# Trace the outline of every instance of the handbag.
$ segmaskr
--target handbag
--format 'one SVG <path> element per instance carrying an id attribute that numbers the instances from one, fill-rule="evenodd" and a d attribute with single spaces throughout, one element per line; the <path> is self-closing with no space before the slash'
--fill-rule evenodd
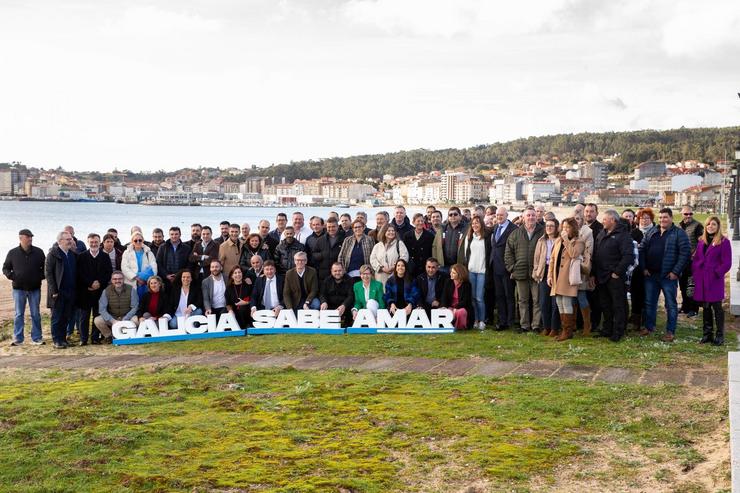
<path id="1" fill-rule="evenodd" d="M 583 283 L 581 272 L 581 266 L 583 258 L 581 255 L 577 257 L 572 259 L 569 269 L 569 284 L 572 286 L 579 286 Z"/>

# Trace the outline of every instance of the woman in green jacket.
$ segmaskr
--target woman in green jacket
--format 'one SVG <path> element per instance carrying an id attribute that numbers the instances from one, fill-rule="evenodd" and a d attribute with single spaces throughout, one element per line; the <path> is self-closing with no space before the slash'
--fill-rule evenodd
<path id="1" fill-rule="evenodd" d="M 385 303 L 383 299 L 384 291 L 382 283 L 374 279 L 373 270 L 369 264 L 363 264 L 359 270 L 361 280 L 355 283 L 353 287 L 355 302 L 352 312 L 353 319 L 355 319 L 360 309 L 369 309 L 373 314 L 373 316 L 377 316 L 377 309 L 386 307 Z"/>

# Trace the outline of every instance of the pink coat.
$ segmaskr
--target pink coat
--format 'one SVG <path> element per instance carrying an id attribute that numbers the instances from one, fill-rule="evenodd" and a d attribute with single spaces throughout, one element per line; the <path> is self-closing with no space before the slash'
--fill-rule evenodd
<path id="1" fill-rule="evenodd" d="M 725 299 L 725 276 L 730 269 L 732 261 L 731 244 L 727 238 L 723 238 L 719 246 L 712 244 L 704 251 L 705 244 L 700 238 L 692 262 L 692 269 L 695 286 L 693 300 L 700 302 L 719 302 Z"/>

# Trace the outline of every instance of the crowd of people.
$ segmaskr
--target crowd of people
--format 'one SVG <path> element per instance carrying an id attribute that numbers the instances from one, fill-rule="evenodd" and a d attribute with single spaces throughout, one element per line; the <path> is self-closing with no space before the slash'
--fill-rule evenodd
<path id="1" fill-rule="evenodd" d="M 33 244 L 33 234 L 26 228 L 19 232 L 20 245 L 8 252 L 2 271 L 12 282 L 15 307 L 13 345 L 24 344 L 24 315 L 28 304 L 32 322 L 31 343 L 44 345 L 39 304 L 42 281 L 46 279 L 54 348 L 66 348 L 76 327 L 82 345 L 108 343 L 112 341 L 112 324 L 119 320 L 165 319 L 172 327 L 188 316 L 232 313 L 242 327 L 249 327 L 256 310 L 337 310 L 346 326 L 351 325 L 359 310 L 414 310 L 451 309 L 456 329 L 534 331 L 564 342 L 578 332 L 620 342 L 629 326 L 643 337 L 655 332 L 659 297 L 662 292 L 667 316 L 663 341 L 674 341 L 678 315 L 678 290 L 682 298 L 681 311 L 691 318 L 703 309 L 703 343 L 724 344 L 725 275 L 731 267 L 731 248 L 718 216 L 710 216 L 703 225 L 694 219 L 691 207 L 684 207 L 677 226 L 671 208 L 630 210 L 606 210 L 600 215 L 596 204 L 577 204 L 567 218 L 559 220 L 542 206 L 530 206 L 510 221 L 506 207 L 449 208 L 445 214 L 432 206 L 410 218 L 402 205 L 395 208 L 393 216 L 382 210 L 375 215 L 375 228 L 370 230 L 365 212 L 311 217 L 306 225 L 303 213 L 277 213 L 275 228 L 264 218 L 253 231 L 250 225 L 221 221 L 216 232 L 208 225 L 192 224 L 187 242 L 178 226 L 170 227 L 166 241 L 163 229 L 155 228 L 148 241 L 140 227 L 131 227 L 130 243 L 123 245 L 115 229 L 87 234 L 87 244 L 76 238 L 73 226 L 66 226 L 46 255 Z"/>

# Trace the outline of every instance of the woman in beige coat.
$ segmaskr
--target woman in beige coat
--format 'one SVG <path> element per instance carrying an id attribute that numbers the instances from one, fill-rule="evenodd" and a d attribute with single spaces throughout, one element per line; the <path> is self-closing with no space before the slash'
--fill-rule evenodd
<path id="1" fill-rule="evenodd" d="M 538 283 L 540 310 L 542 317 L 542 335 L 549 336 L 556 336 L 560 329 L 560 318 L 555 301 L 551 294 L 551 289 L 547 281 L 552 259 L 552 252 L 559 235 L 559 223 L 557 219 L 552 218 L 545 221 L 545 234 L 538 241 L 535 247 L 534 262 L 534 266 L 532 276 L 533 280 Z"/>
<path id="2" fill-rule="evenodd" d="M 378 241 L 373 248 L 370 257 L 370 264 L 375 272 L 375 279 L 381 282 L 384 288 L 387 280 L 394 271 L 396 263 L 400 258 L 408 262 L 409 258 L 409 253 L 403 241 L 401 241 L 394 227 L 390 223 L 383 226 L 378 234 Z"/>
<path id="3" fill-rule="evenodd" d="M 548 273 L 548 284 L 551 288 L 551 293 L 555 298 L 561 321 L 562 331 L 557 340 L 562 341 L 572 338 L 576 322 L 576 317 L 574 311 L 574 303 L 578 294 L 579 283 L 575 285 L 571 284 L 571 265 L 573 261 L 580 261 L 586 246 L 578 235 L 579 229 L 575 218 L 568 218 L 563 221 L 561 234 L 554 245 L 551 258 L 551 267 Z M 579 266 L 577 275 L 581 275 Z"/>

